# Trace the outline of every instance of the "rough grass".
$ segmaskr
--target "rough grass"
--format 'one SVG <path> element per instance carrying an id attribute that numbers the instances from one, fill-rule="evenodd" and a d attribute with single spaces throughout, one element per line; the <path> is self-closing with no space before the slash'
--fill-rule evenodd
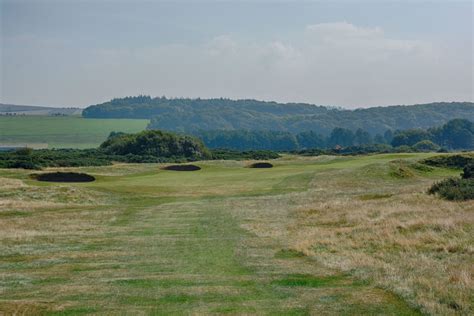
<path id="1" fill-rule="evenodd" d="M 424 193 L 431 183 L 454 173 L 446 169 L 418 170 L 411 165 L 430 154 L 402 154 L 359 157 L 285 157 L 275 162 L 276 168 L 265 170 L 242 168 L 250 162 L 202 162 L 200 172 L 167 172 L 154 165 L 120 165 L 69 170 L 90 173 L 98 177 L 96 182 L 69 184 L 41 183 L 28 179 L 28 173 L 20 170 L 0 170 L 0 310 L 8 314 L 212 314 L 266 314 L 277 315 L 334 314 L 357 315 L 366 314 L 413 315 L 423 311 L 434 314 L 472 313 L 473 204 L 442 201 Z M 393 161 L 401 159 L 413 177 L 392 177 Z"/>

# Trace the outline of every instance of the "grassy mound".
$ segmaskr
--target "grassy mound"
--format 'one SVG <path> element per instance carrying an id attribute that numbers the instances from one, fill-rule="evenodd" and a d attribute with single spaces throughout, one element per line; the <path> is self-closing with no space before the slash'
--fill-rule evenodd
<path id="1" fill-rule="evenodd" d="M 195 165 L 189 164 L 185 164 L 187 165 L 170 165 L 162 168 L 162 170 L 179 171 L 196 171 L 201 170 L 201 167 Z"/>
<path id="2" fill-rule="evenodd" d="M 266 162 L 256 162 L 258 163 L 254 163 L 249 166 L 249 168 L 271 168 L 274 166 L 270 163 Z"/>
<path id="3" fill-rule="evenodd" d="M 415 175 L 406 161 L 400 160 L 394 160 L 390 162 L 390 168 L 389 175 L 392 177 L 400 179 L 408 178 L 412 178 Z"/>
<path id="4" fill-rule="evenodd" d="M 95 177 L 88 174 L 83 173 L 67 172 L 55 172 L 51 173 L 34 174 L 31 177 L 39 181 L 54 182 L 91 182 L 95 181 Z"/>

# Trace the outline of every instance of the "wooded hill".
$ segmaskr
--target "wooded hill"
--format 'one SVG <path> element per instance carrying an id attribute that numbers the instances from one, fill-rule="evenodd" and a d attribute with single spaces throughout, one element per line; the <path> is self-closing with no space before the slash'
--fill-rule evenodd
<path id="1" fill-rule="evenodd" d="M 428 128 L 442 125 L 451 119 L 462 118 L 474 121 L 474 103 L 468 102 L 435 103 L 406 106 L 393 106 L 351 110 L 327 107 L 301 103 L 281 103 L 250 100 L 210 99 L 193 99 L 183 98 L 169 99 L 165 97 L 152 98 L 148 96 L 139 96 L 116 99 L 100 104 L 90 106 L 83 111 L 83 116 L 87 118 L 145 118 L 151 120 L 148 128 L 193 133 L 197 131 L 208 130 L 276 130 L 297 133 L 303 131 L 313 131 L 327 136 L 335 127 L 342 127 L 352 130 L 363 129 L 374 135 L 378 133 L 382 134 L 388 130 L 402 130 L 414 128 Z"/>

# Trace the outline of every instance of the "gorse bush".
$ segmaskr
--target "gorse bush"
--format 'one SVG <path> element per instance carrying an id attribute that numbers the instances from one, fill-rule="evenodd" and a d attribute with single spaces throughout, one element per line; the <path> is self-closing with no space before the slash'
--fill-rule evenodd
<path id="1" fill-rule="evenodd" d="M 103 166 L 110 165 L 114 162 L 133 163 L 166 163 L 173 162 L 178 163 L 199 160 L 194 156 L 176 156 L 160 157 L 152 155 L 137 155 L 133 154 L 119 155 L 108 153 L 101 149 L 44 149 L 40 150 L 35 150 L 28 156 L 19 155 L 13 152 L 6 152 L 0 153 L 0 168 L 18 168 L 39 170 L 48 167 L 74 167 L 97 166 Z"/>
<path id="2" fill-rule="evenodd" d="M 241 151 L 221 149 L 212 150 L 212 159 L 215 160 L 259 160 L 276 159 L 282 156 L 273 151 L 266 150 L 246 151 L 241 152 Z"/>
<path id="3" fill-rule="evenodd" d="M 421 161 L 425 164 L 432 166 L 438 167 L 457 168 L 464 168 L 466 165 L 474 163 L 474 154 L 458 154 L 454 155 L 447 155 L 431 157 Z"/>
<path id="4" fill-rule="evenodd" d="M 385 153 L 389 153 L 396 152 L 396 150 L 390 146 L 385 144 L 373 144 L 371 145 L 366 145 L 345 147 L 341 148 L 323 149 L 318 149 L 318 148 L 296 151 L 291 152 L 297 154 L 304 156 L 334 155 L 359 155 L 368 154 Z"/>
<path id="5" fill-rule="evenodd" d="M 464 154 L 460 155 L 439 156 L 426 159 L 422 161 L 425 164 L 438 167 L 459 168 L 463 168 L 463 172 L 461 174 L 461 178 L 449 178 L 433 184 L 431 188 L 428 191 L 429 194 L 437 194 L 441 197 L 448 200 L 456 200 L 458 201 L 474 199 L 474 156 L 471 154 Z"/>
<path id="6" fill-rule="evenodd" d="M 474 178 L 465 179 L 461 178 L 448 178 L 432 185 L 432 186 L 428 191 L 429 194 L 436 194 L 445 199 L 449 200 L 458 201 L 469 200 L 474 199 Z"/>
<path id="7" fill-rule="evenodd" d="M 73 167 L 110 165 L 114 162 L 137 163 L 181 163 L 206 159 L 239 160 L 248 159 L 259 160 L 280 158 L 280 155 L 272 151 L 248 151 L 216 150 L 211 152 L 204 146 L 200 140 L 193 137 L 158 131 L 145 131 L 137 134 L 111 133 L 108 139 L 97 149 L 49 149 L 39 150 L 23 149 L 13 152 L 0 152 L 0 168 L 10 168 L 41 169 L 47 167 Z"/>
<path id="8" fill-rule="evenodd" d="M 467 164 L 463 169 L 463 173 L 461 175 L 463 179 L 470 179 L 474 178 L 474 163 L 469 163 L 471 164 Z"/>
<path id="9" fill-rule="evenodd" d="M 183 158 L 189 160 L 199 160 L 212 158 L 209 151 L 200 140 L 194 137 L 182 135 L 156 130 L 150 130 L 134 134 L 114 134 L 101 144 L 100 148 L 109 154 L 118 155 L 130 155 L 146 156 L 166 158 Z"/>
<path id="10" fill-rule="evenodd" d="M 115 158 L 110 156 L 99 150 L 95 149 L 87 149 L 83 150 L 75 149 L 44 149 L 42 150 L 32 150 L 26 155 L 24 151 L 20 152 L 8 152 L 0 153 L 0 168 L 13 168 L 36 169 L 40 169 L 46 167 L 69 167 L 92 166 L 97 166 L 110 165 Z"/>

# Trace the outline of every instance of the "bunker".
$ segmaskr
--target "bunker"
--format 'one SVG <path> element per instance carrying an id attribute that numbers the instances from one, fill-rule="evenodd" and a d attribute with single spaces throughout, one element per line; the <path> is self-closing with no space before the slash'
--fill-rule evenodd
<path id="1" fill-rule="evenodd" d="M 65 182 L 63 183 L 70 182 L 72 183 L 77 182 L 91 182 L 95 181 L 95 177 L 85 173 L 65 172 L 54 172 L 50 173 L 32 174 L 30 177 L 39 181 L 54 182 Z"/>
<path id="2" fill-rule="evenodd" d="M 258 163 L 254 163 L 249 166 L 249 168 L 271 168 L 274 166 L 270 163 L 266 162 L 256 162 Z"/>
<path id="3" fill-rule="evenodd" d="M 201 167 L 195 165 L 189 164 L 185 164 L 181 165 L 170 165 L 162 168 L 162 170 L 179 171 L 196 171 L 201 170 Z"/>

